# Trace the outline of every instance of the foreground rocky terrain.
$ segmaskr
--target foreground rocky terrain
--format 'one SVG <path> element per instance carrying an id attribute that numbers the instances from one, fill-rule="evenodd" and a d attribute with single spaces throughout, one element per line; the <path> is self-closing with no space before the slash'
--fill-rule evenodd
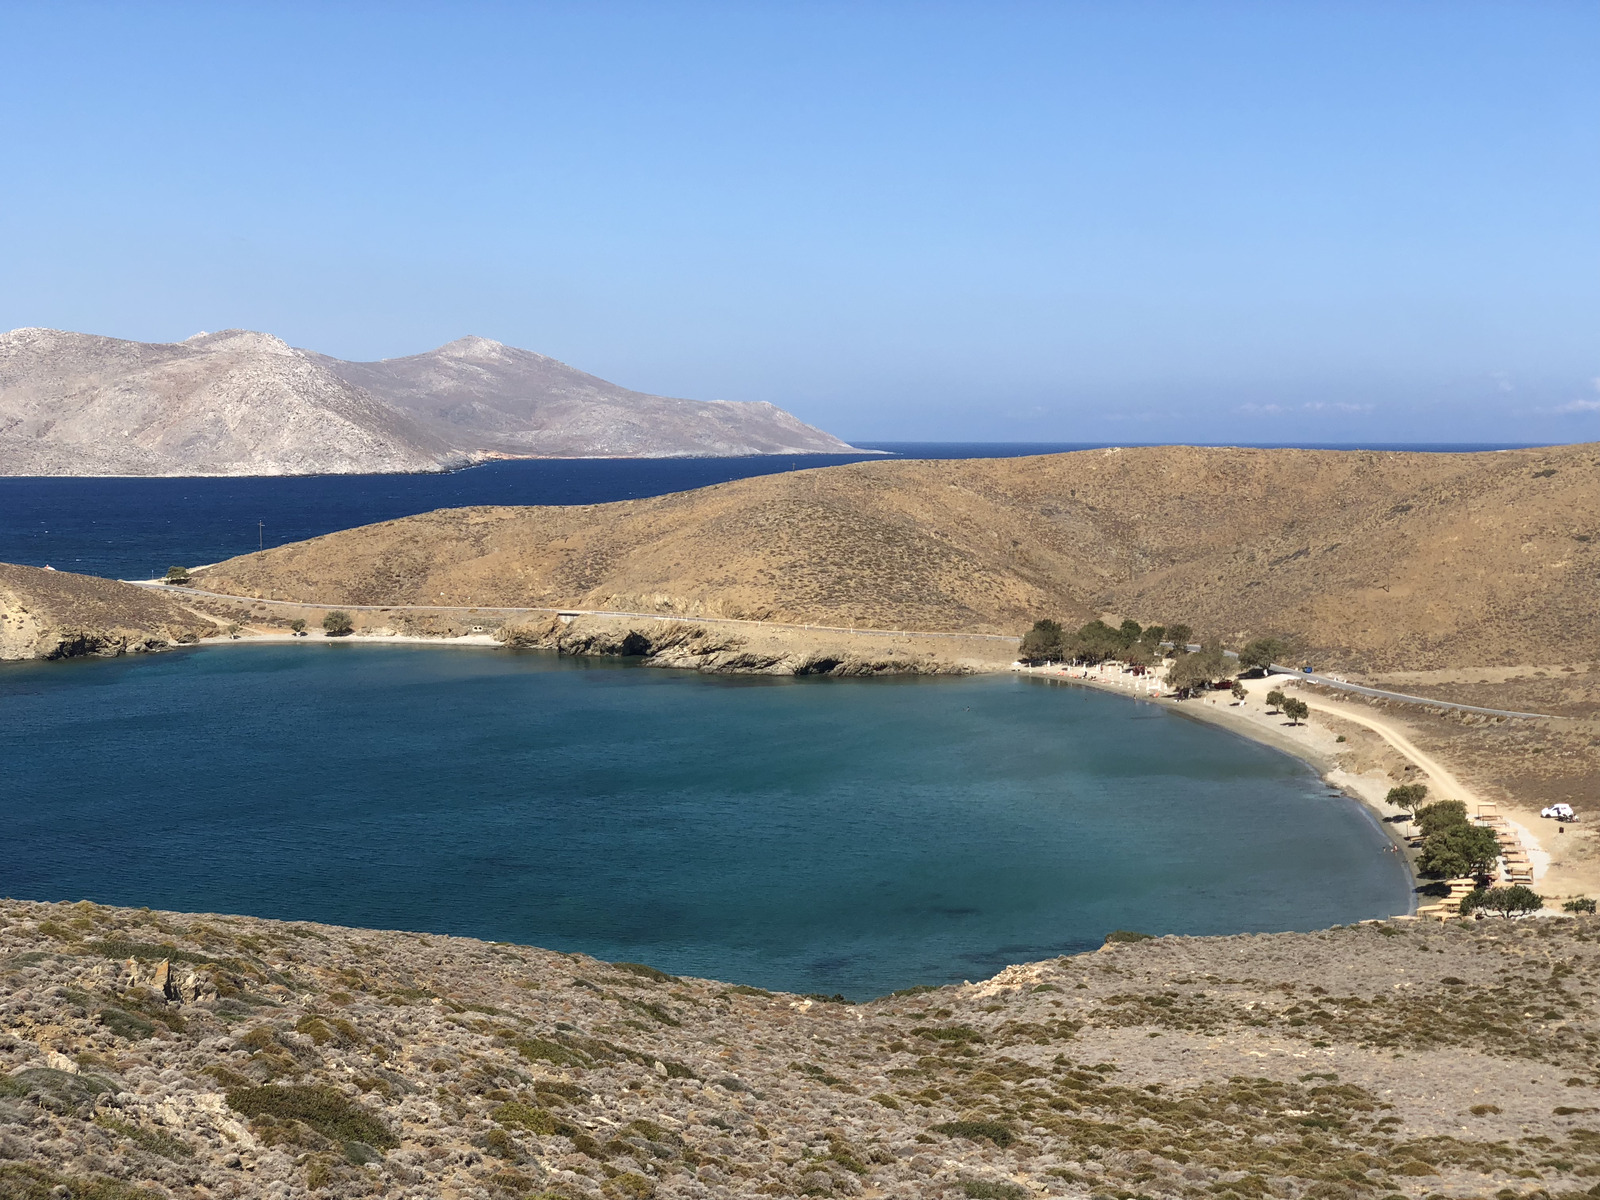
<path id="1" fill-rule="evenodd" d="M 0 334 L 0 475 L 267 475 L 438 471 L 497 456 L 654 456 L 837 452 L 850 447 L 767 403 L 693 402 L 629 391 L 538 354 L 472 336 L 421 355 L 373 363 L 351 363 L 291 347 L 271 335 L 241 329 L 197 335 L 179 343 L 144 343 L 55 330 L 26 328 Z"/>
<path id="2" fill-rule="evenodd" d="M 1599 926 L 1592 919 L 1370 924 L 1316 933 L 1112 943 L 1099 953 L 1014 967 L 982 984 L 910 991 L 859 1005 L 667 975 L 649 967 L 463 938 L 12 900 L 0 905 L 0 1195 L 23 1197 L 405 1196 L 410 1197 L 1034 1196 L 1203 1197 L 1578 1197 L 1600 1179 Z"/>

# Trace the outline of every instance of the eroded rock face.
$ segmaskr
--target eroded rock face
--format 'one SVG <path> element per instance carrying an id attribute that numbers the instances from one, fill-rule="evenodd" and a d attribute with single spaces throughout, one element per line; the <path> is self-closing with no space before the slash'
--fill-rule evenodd
<path id="1" fill-rule="evenodd" d="M 1547 1196 L 1585 1193 L 1600 1168 L 1600 1137 L 1592 1132 L 1599 1029 L 1597 919 L 1371 924 L 1315 933 L 1120 942 L 1095 953 L 1019 965 L 977 984 L 922 988 L 856 1005 L 665 974 L 647 966 L 465 939 L 216 916 L 2 901 L 0 917 L 0 1195 L 67 1193 L 125 1197 L 114 1185 L 148 1185 L 165 1196 L 274 1195 L 713 1197 L 762 1195 L 1312 1197 L 1526 1195 L 1531 1171 Z"/>
<path id="2" fill-rule="evenodd" d="M 901 674 L 962 674 L 967 668 L 943 662 L 920 662 L 892 657 L 864 656 L 854 651 L 812 648 L 809 638 L 788 644 L 782 634 L 760 633 L 745 635 L 687 622 L 643 622 L 633 626 L 604 623 L 567 622 L 557 617 L 503 626 L 495 635 L 508 646 L 551 650 L 570 655 L 622 656 L 641 659 L 645 665 L 697 670 L 701 672 L 849 677 Z"/>

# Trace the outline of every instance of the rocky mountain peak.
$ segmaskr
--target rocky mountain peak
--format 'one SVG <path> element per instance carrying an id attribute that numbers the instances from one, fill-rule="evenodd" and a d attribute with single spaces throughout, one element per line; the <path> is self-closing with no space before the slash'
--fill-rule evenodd
<path id="1" fill-rule="evenodd" d="M 475 360 L 501 360 L 507 358 L 509 348 L 497 341 L 475 335 L 467 335 L 438 348 L 434 353 L 440 357 Z"/>

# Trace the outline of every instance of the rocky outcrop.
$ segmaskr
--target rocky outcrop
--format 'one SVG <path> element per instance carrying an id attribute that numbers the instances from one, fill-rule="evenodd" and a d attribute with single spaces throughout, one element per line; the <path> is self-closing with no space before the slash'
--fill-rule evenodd
<path id="1" fill-rule="evenodd" d="M 966 674 L 970 668 L 942 661 L 920 662 L 901 657 L 865 655 L 851 649 L 818 647 L 814 636 L 796 637 L 768 631 L 744 635 L 684 622 L 644 622 L 623 625 L 611 620 L 552 618 L 508 624 L 496 630 L 495 637 L 510 647 L 551 650 L 568 655 L 620 656 L 642 659 L 642 665 L 696 670 L 709 673 L 850 677 L 919 674 Z"/>
<path id="2" fill-rule="evenodd" d="M 49 660 L 92 656 L 109 657 L 162 650 L 220 632 L 217 623 L 191 610 L 167 596 L 118 581 L 11 564 L 0 564 L 0 660 L 39 659 Z"/>

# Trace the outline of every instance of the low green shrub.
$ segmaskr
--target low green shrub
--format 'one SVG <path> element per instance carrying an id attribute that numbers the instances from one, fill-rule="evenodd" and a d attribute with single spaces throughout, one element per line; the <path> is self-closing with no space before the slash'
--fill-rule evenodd
<path id="1" fill-rule="evenodd" d="M 98 1016 L 101 1024 L 115 1035 L 130 1041 L 142 1040 L 152 1036 L 156 1028 L 153 1023 L 118 1008 L 110 1007 L 100 1010 Z"/>
<path id="2" fill-rule="evenodd" d="M 94 1119 L 95 1124 L 132 1141 L 142 1148 L 167 1158 L 177 1160 L 192 1158 L 194 1154 L 193 1148 L 160 1130 L 149 1129 L 117 1119 L 105 1114 L 99 1114 Z"/>
<path id="3" fill-rule="evenodd" d="M 1001 1122 L 976 1120 L 959 1120 L 932 1126 L 932 1132 L 974 1140 L 989 1140 L 1001 1149 L 1009 1147 L 1015 1140 L 1015 1135 L 1011 1127 Z"/>
<path id="4" fill-rule="evenodd" d="M 225 1093 L 229 1107 L 247 1117 L 269 1116 L 282 1120 L 300 1121 L 326 1138 L 339 1143 L 355 1141 L 379 1148 L 389 1148 L 398 1145 L 398 1140 L 385 1124 L 369 1111 L 353 1103 L 337 1090 L 325 1085 L 269 1085 L 260 1087 L 234 1089 Z"/>
<path id="5" fill-rule="evenodd" d="M 953 1025 L 941 1027 L 917 1027 L 911 1031 L 913 1035 L 931 1040 L 955 1043 L 981 1043 L 986 1040 L 977 1030 L 965 1025 Z"/>
<path id="6" fill-rule="evenodd" d="M 10 1162 L 0 1164 L 0 1194 L 11 1200 L 55 1200 L 62 1196 L 69 1196 L 74 1200 L 157 1200 L 161 1194 L 153 1190 L 98 1176 L 68 1176 L 30 1163 Z"/>
<path id="7" fill-rule="evenodd" d="M 1027 1200 L 1030 1194 L 1024 1187 L 1011 1183 L 970 1179 L 963 1179 L 961 1183 L 965 1196 L 972 1200 Z"/>
<path id="8" fill-rule="evenodd" d="M 545 1136 L 557 1133 L 558 1122 L 552 1114 L 541 1108 L 518 1102 L 507 1102 L 492 1111 L 491 1116 L 497 1123 L 512 1128 L 522 1129 Z"/>

